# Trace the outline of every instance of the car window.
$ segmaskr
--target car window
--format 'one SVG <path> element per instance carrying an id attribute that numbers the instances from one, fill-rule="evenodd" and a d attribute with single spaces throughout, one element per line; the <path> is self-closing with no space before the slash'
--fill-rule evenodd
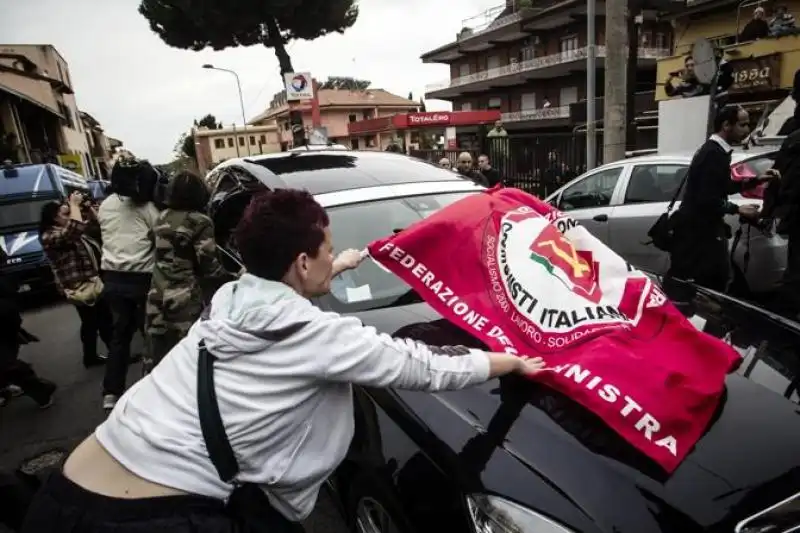
<path id="1" fill-rule="evenodd" d="M 648 165 L 637 165 L 633 168 L 624 199 L 624 204 L 631 204 L 657 202 L 669 202 L 673 198 L 688 170 L 688 165 L 670 164 L 655 165 L 650 164 Z"/>
<path id="2" fill-rule="evenodd" d="M 362 249 L 375 240 L 392 234 L 432 214 L 442 208 L 473 193 L 443 193 L 429 195 L 389 199 L 329 208 L 327 208 L 334 245 L 336 252 L 351 248 Z M 368 258 L 356 269 L 345 272 L 332 281 L 330 296 L 325 296 L 325 304 L 340 312 L 350 312 L 389 306 L 407 302 L 405 296 L 411 297 L 418 302 L 416 295 L 410 296 L 410 288 L 400 279 Z"/>
<path id="3" fill-rule="evenodd" d="M 559 209 L 566 211 L 587 208 L 604 207 L 609 205 L 619 177 L 624 167 L 620 166 L 615 168 L 607 169 L 588 176 L 565 189 L 560 197 Z"/>
<path id="4" fill-rule="evenodd" d="M 762 175 L 774 165 L 776 153 L 770 153 L 748 159 L 744 161 L 754 172 L 756 176 Z"/>

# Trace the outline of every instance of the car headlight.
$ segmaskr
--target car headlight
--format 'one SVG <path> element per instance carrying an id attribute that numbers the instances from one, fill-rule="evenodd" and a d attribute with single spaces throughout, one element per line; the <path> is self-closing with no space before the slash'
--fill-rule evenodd
<path id="1" fill-rule="evenodd" d="M 529 509 L 499 497 L 481 494 L 474 494 L 466 497 L 467 505 L 476 533 L 574 533 L 550 519 Z"/>

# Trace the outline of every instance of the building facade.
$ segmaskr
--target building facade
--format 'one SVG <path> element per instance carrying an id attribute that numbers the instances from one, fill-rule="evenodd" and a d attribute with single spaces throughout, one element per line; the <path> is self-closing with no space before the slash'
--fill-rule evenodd
<path id="1" fill-rule="evenodd" d="M 249 125 L 245 128 L 235 126 L 212 129 L 201 127 L 193 129 L 192 134 L 194 138 L 196 155 L 199 172 L 203 175 L 219 163 L 232 158 L 276 152 L 281 150 L 280 136 L 275 122 L 258 125 Z"/>
<path id="2" fill-rule="evenodd" d="M 354 122 L 389 116 L 399 113 L 416 112 L 420 104 L 389 92 L 382 89 L 368 89 L 361 91 L 356 91 L 337 89 L 322 89 L 317 92 L 321 126 L 326 129 L 328 138 L 332 142 L 342 144 L 356 148 L 377 148 L 379 144 L 378 136 L 365 135 L 361 140 L 359 146 L 351 146 L 348 126 Z M 302 110 L 304 126 L 308 132 L 313 128 L 312 105 L 311 101 L 291 105 L 286 100 L 285 90 L 275 95 L 268 110 L 249 122 L 253 125 L 277 124 L 282 149 L 291 148 L 292 137 L 289 121 L 290 109 Z"/>
<path id="3" fill-rule="evenodd" d="M 451 101 L 455 111 L 500 110 L 503 124 L 509 134 L 571 133 L 586 124 L 586 87 L 588 44 L 586 40 L 586 3 L 575 0 L 548 0 L 528 2 L 508 0 L 503 4 L 480 16 L 481 24 L 471 25 L 468 19 L 454 41 L 422 55 L 423 63 L 446 63 L 450 69 L 450 78 L 426 87 L 426 97 Z M 635 109 L 638 115 L 654 108 L 652 92 L 655 88 L 657 59 L 669 56 L 672 44 L 672 29 L 669 22 L 657 20 L 655 11 L 649 10 L 642 13 L 637 25 L 638 35 L 636 93 L 651 93 L 648 98 L 639 98 L 636 102 L 649 103 L 649 107 Z M 602 97 L 604 87 L 605 31 L 604 3 L 598 1 L 597 8 L 595 52 L 597 69 L 596 76 L 597 96 Z M 459 147 L 473 148 L 477 129 L 463 128 L 458 131 Z M 602 120 L 602 98 L 598 98 L 596 120 Z"/>
<path id="4" fill-rule="evenodd" d="M 739 0 L 693 0 L 687 3 L 687 9 L 665 17 L 675 26 L 674 54 L 658 60 L 657 78 L 659 82 L 655 97 L 659 101 L 669 99 L 664 89 L 670 74 L 681 70 L 688 55 L 692 54 L 694 44 L 701 39 L 707 39 L 730 64 L 734 81 L 733 86 L 729 90 L 729 102 L 741 104 L 751 112 L 751 118 L 755 120 L 764 112 L 773 107 L 790 93 L 795 74 L 800 68 L 800 37 L 796 32 L 778 37 L 768 36 L 754 40 L 743 41 L 742 33 L 745 26 L 753 17 L 755 8 L 762 7 L 768 21 L 779 7 L 786 7 L 789 13 L 796 17 L 800 16 L 800 0 L 748 2 Z"/>
<path id="5" fill-rule="evenodd" d="M 74 89 L 67 62 L 52 45 L 0 45 L 0 123 L 5 157 L 17 162 L 68 161 L 72 168 L 83 174 L 91 175 L 95 165 L 76 99 Z"/>

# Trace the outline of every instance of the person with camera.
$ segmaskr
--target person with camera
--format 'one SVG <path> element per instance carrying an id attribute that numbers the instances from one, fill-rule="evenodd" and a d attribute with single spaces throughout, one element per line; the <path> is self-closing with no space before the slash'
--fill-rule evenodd
<path id="1" fill-rule="evenodd" d="M 148 353 L 143 362 L 143 373 L 149 373 L 188 332 L 194 322 L 199 318 L 208 296 L 225 282 L 234 279 L 222 266 L 218 260 L 212 220 L 203 213 L 209 200 L 208 189 L 200 177 L 189 172 L 180 172 L 171 180 L 167 190 L 167 207 L 159 216 L 154 232 L 156 246 L 154 271 L 146 307 L 146 331 L 149 343 Z"/>
<path id="2" fill-rule="evenodd" d="M 687 56 L 684 61 L 684 69 L 681 71 L 670 72 L 664 86 L 665 92 L 668 97 L 674 97 L 681 96 L 686 98 L 705 94 L 708 90 L 708 86 L 699 82 L 695 73 L 695 63 L 692 56 Z M 673 84 L 674 78 L 680 78 L 679 84 Z"/>
<path id="3" fill-rule="evenodd" d="M 106 300 L 102 295 L 103 285 L 100 275 L 101 246 L 97 239 L 99 231 L 95 210 L 91 205 L 91 199 L 79 192 L 73 192 L 66 203 L 50 202 L 42 206 L 39 227 L 39 238 L 50 265 L 59 292 L 75 306 L 81 320 L 80 335 L 83 352 L 83 364 L 86 368 L 105 363 L 106 359 L 98 353 L 97 345 L 98 334 L 109 350 L 111 345 L 112 331 L 111 313 Z"/>
<path id="4" fill-rule="evenodd" d="M 160 174 L 148 162 L 133 158 L 120 158 L 112 169 L 111 178 L 112 194 L 105 199 L 98 210 L 98 216 L 102 237 L 102 260 L 101 264 L 105 289 L 113 319 L 113 332 L 103 385 L 103 407 L 108 413 L 126 389 L 126 379 L 131 353 L 131 342 L 136 331 L 144 327 L 146 299 L 150 288 L 155 259 L 155 248 L 153 233 L 160 212 L 153 201 Z"/>
<path id="5" fill-rule="evenodd" d="M 771 170 L 761 177 L 736 182 L 731 179 L 731 163 L 732 145 L 741 142 L 749 132 L 749 114 L 739 106 L 729 106 L 721 109 L 714 121 L 714 132 L 695 154 L 690 164 L 685 184 L 685 193 L 680 206 L 671 219 L 674 233 L 670 254 L 670 267 L 666 277 L 688 281 L 723 293 L 727 288 L 730 276 L 728 240 L 731 236 L 731 228 L 724 221 L 725 215 L 738 215 L 745 221 L 756 221 L 760 211 L 757 205 L 738 205 L 729 201 L 728 195 L 751 189 L 766 181 L 780 177 L 776 171 Z"/>

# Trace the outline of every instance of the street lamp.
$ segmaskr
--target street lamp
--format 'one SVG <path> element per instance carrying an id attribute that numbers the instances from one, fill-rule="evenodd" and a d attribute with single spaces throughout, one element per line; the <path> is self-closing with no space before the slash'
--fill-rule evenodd
<path id="1" fill-rule="evenodd" d="M 230 73 L 235 77 L 237 85 L 239 96 L 244 129 L 246 142 L 248 149 L 248 155 L 252 155 L 251 152 L 250 144 L 247 140 L 246 129 L 247 123 L 245 113 L 245 109 L 244 105 L 241 85 L 240 80 L 238 75 L 235 71 L 227 69 L 221 68 L 216 67 L 211 64 L 205 64 L 201 67 L 205 69 L 216 70 Z"/>

